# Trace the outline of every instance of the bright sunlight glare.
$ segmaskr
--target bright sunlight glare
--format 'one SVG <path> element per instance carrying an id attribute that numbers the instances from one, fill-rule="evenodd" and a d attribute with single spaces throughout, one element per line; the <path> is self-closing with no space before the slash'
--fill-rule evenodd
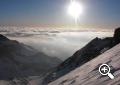
<path id="1" fill-rule="evenodd" d="M 79 17 L 83 12 L 83 8 L 82 4 L 78 3 L 80 2 L 75 1 L 71 1 L 70 6 L 69 4 L 68 11 L 69 15 L 71 15 L 75 20 L 79 18 Z"/>

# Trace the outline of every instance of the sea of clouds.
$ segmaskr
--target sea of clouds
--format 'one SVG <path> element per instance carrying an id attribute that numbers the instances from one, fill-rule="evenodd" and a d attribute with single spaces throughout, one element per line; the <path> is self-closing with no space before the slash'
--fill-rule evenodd
<path id="1" fill-rule="evenodd" d="M 26 27 L 0 27 L 0 33 L 3 34 L 11 39 L 13 39 L 25 44 L 26 44 L 52 57 L 57 57 L 63 60 L 64 60 L 69 57 L 73 55 L 74 52 L 78 50 L 84 46 L 90 41 L 96 37 L 102 38 L 107 37 L 111 37 L 113 34 L 113 32 L 109 31 L 78 31 L 66 30 L 68 31 L 55 30 L 47 28 L 36 28 L 32 27 L 34 28 Z"/>

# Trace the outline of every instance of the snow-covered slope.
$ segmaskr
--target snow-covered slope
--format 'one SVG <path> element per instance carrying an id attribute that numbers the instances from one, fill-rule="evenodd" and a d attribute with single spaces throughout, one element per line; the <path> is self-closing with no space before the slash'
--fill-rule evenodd
<path id="1" fill-rule="evenodd" d="M 107 51 L 96 58 L 81 66 L 71 72 L 64 76 L 60 78 L 55 81 L 52 82 L 48 85 L 120 85 L 120 44 L 118 44 L 118 45 Z M 111 73 L 116 77 L 114 78 L 116 79 L 112 80 L 107 76 L 103 76 L 99 73 L 98 69 L 101 64 L 102 64 L 105 63 L 109 65 L 110 67 L 111 65 Z"/>

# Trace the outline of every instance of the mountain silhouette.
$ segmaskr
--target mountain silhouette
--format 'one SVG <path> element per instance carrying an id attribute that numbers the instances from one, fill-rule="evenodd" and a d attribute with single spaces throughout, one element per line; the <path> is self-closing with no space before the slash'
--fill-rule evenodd
<path id="1" fill-rule="evenodd" d="M 61 60 L 57 58 L 48 56 L 41 52 L 37 51 L 37 50 L 32 48 L 32 47 L 26 45 L 15 40 L 11 40 L 4 36 L 0 34 L 0 80 L 11 80 L 15 78 L 22 78 L 30 76 L 38 76 L 42 75 L 46 73 L 51 69 L 55 67 L 60 63 L 61 63 Z"/>

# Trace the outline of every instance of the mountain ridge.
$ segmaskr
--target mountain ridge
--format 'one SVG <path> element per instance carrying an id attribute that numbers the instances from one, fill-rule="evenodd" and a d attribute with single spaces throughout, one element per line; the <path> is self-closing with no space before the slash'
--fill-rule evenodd
<path id="1" fill-rule="evenodd" d="M 57 58 L 51 57 L 47 55 L 46 55 L 43 53 L 36 50 L 31 47 L 19 42 L 15 40 L 11 40 L 6 37 L 2 35 L 0 35 L 0 73 L 1 77 L 0 75 L 0 80 L 10 80 L 15 78 L 26 77 L 30 76 L 41 75 L 45 73 L 49 70 L 53 68 L 61 62 L 62 61 Z"/>

